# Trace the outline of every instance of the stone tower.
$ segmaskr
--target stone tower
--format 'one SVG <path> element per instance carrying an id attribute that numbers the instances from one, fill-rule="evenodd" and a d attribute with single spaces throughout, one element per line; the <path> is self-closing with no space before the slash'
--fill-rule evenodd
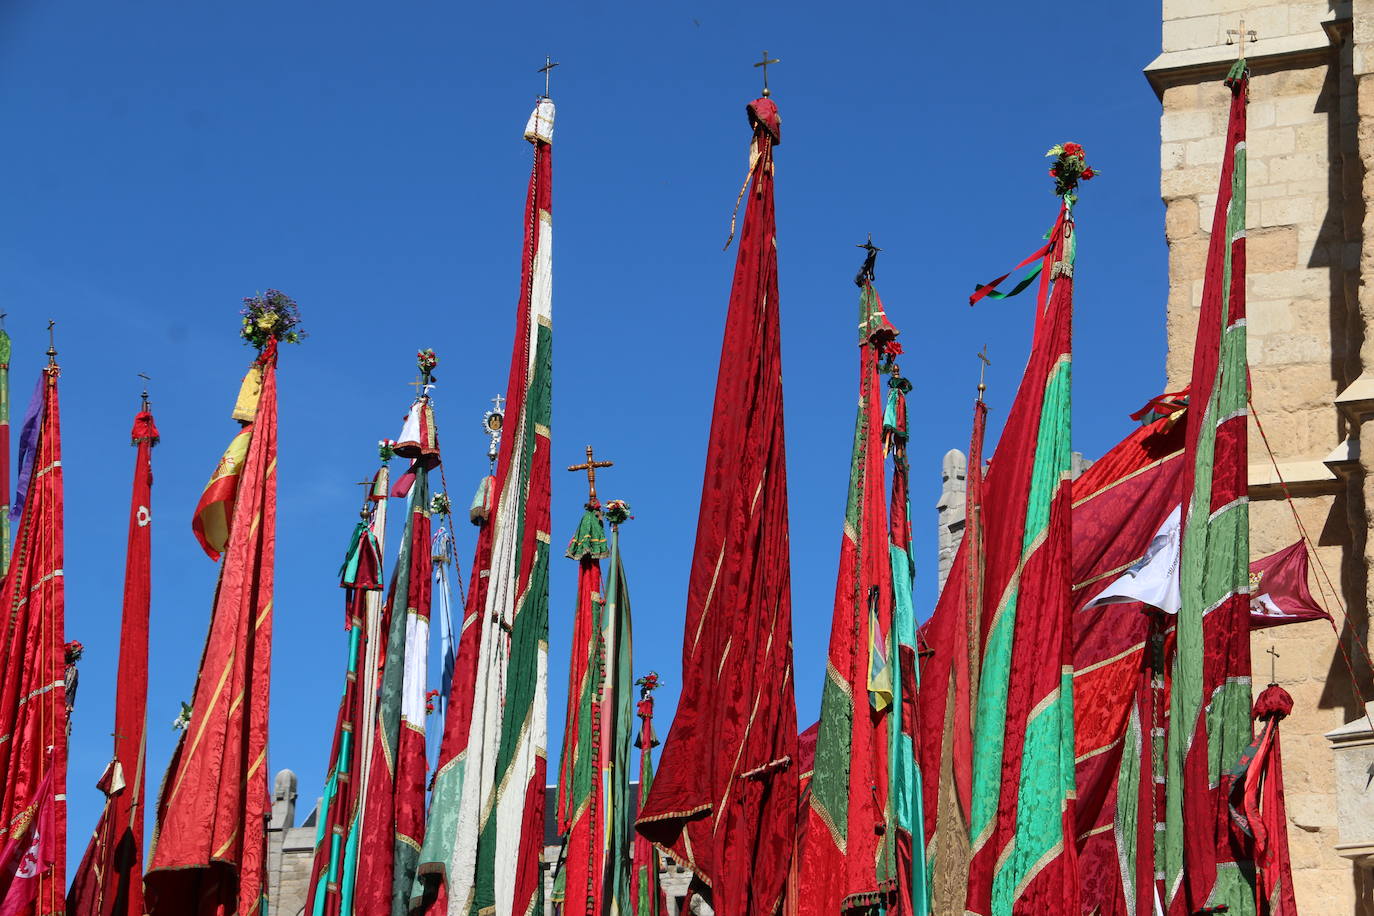
<path id="1" fill-rule="evenodd" d="M 1297 901 L 1303 913 L 1374 913 L 1374 884 L 1364 863 L 1374 851 L 1374 816 L 1349 817 L 1371 803 L 1368 780 L 1337 783 L 1335 745 L 1346 770 L 1366 725 L 1342 726 L 1365 715 L 1361 697 L 1374 697 L 1360 641 L 1367 641 L 1374 476 L 1374 422 L 1365 436 L 1362 422 L 1374 415 L 1374 326 L 1374 150 L 1374 0 L 1277 4 L 1252 0 L 1163 0 L 1162 52 L 1144 71 L 1161 100 L 1161 183 L 1169 257 L 1167 390 L 1187 384 L 1230 97 L 1221 80 L 1238 53 L 1227 30 L 1254 30 L 1256 39 L 1245 48 L 1252 72 L 1248 118 L 1247 287 L 1249 355 L 1254 409 L 1249 438 L 1252 553 L 1256 558 L 1298 541 L 1300 522 L 1317 546 L 1311 582 L 1314 591 L 1337 619 L 1344 651 L 1328 624 L 1317 622 L 1260 631 L 1251 640 L 1257 688 L 1270 681 L 1269 646 L 1277 647 L 1276 680 L 1295 697 L 1295 713 L 1283 724 L 1289 829 Z M 1275 455 L 1272 463 L 1259 432 L 1260 422 Z M 1343 655 L 1357 666 L 1353 679 Z"/>

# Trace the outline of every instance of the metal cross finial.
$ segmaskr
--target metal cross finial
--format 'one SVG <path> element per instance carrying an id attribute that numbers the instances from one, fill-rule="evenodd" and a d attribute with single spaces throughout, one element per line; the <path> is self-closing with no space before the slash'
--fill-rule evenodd
<path id="1" fill-rule="evenodd" d="M 1257 33 L 1254 29 L 1246 30 L 1243 18 L 1239 23 L 1239 29 L 1227 29 L 1227 45 L 1238 44 L 1238 58 L 1243 59 L 1245 55 L 1245 44 L 1247 40 L 1253 42 L 1257 40 Z"/>
<path id="2" fill-rule="evenodd" d="M 46 354 L 48 358 L 49 365 L 55 365 L 55 358 L 57 354 L 55 347 L 54 331 L 55 321 L 50 319 L 47 326 L 50 339 L 50 344 Z"/>
<path id="3" fill-rule="evenodd" d="M 976 355 L 982 364 L 980 367 L 980 377 L 978 387 L 978 401 L 982 402 L 984 392 L 986 391 L 985 376 L 986 369 L 990 367 L 991 363 L 987 355 L 987 345 L 985 344 L 981 352 Z"/>
<path id="4" fill-rule="evenodd" d="M 597 468 L 601 468 L 613 466 L 613 461 L 595 461 L 592 446 L 588 445 L 586 449 L 587 461 L 582 464 L 568 466 L 568 472 L 584 470 L 587 472 L 589 492 L 589 502 L 594 502 L 596 498 L 595 473 Z"/>
<path id="5" fill-rule="evenodd" d="M 375 484 L 375 480 L 364 480 L 354 484 L 360 486 L 367 488 L 365 492 L 363 504 L 359 514 L 361 518 L 365 520 L 369 518 L 370 512 L 370 506 L 372 499 L 372 490 Z"/>
<path id="6" fill-rule="evenodd" d="M 767 76 L 767 65 L 779 63 L 781 59 L 775 58 L 770 59 L 768 50 L 764 50 L 760 61 L 753 64 L 754 67 L 761 67 L 763 71 L 763 84 L 762 97 L 767 98 L 771 95 L 768 85 Z"/>
<path id="7" fill-rule="evenodd" d="M 548 99 L 550 91 L 550 71 L 555 67 L 560 66 L 559 62 L 552 61 L 550 57 L 546 55 L 546 61 L 545 65 L 537 70 L 545 75 L 546 83 L 545 90 L 543 97 Z"/>
<path id="8" fill-rule="evenodd" d="M 854 246 L 867 250 L 866 258 L 855 280 L 857 286 L 862 287 L 866 281 L 871 281 L 875 279 L 875 270 L 876 256 L 882 249 L 872 243 L 871 231 L 867 236 L 867 242 Z"/>
<path id="9" fill-rule="evenodd" d="M 150 376 L 141 372 L 136 374 L 145 381 L 141 395 L 142 403 L 142 409 L 145 413 L 149 408 L 149 394 L 146 382 L 150 381 Z"/>
<path id="10" fill-rule="evenodd" d="M 1271 675 L 1270 684 L 1273 685 L 1277 684 L 1276 673 L 1276 662 L 1280 655 L 1272 644 L 1266 651 L 1271 657 Z"/>

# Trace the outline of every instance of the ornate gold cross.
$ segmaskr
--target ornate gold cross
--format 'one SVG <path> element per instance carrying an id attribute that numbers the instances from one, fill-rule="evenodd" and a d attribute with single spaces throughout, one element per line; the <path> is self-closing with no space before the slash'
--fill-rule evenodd
<path id="1" fill-rule="evenodd" d="M 769 52 L 764 50 L 760 61 L 752 65 L 757 68 L 762 68 L 763 72 L 763 85 L 762 96 L 765 98 L 769 97 L 771 93 L 768 87 L 767 74 L 767 65 L 779 63 L 781 59 L 768 57 Z"/>
<path id="2" fill-rule="evenodd" d="M 566 469 L 571 472 L 586 470 L 587 474 L 589 491 L 589 501 L 596 501 L 596 494 L 595 475 L 596 469 L 613 466 L 613 461 L 595 461 L 592 445 L 586 445 L 586 452 L 587 459 L 585 463 L 570 466 Z"/>

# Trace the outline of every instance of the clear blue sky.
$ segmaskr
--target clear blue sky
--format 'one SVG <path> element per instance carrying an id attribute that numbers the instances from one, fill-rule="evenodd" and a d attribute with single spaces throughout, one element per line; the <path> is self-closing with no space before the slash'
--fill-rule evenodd
<path id="1" fill-rule="evenodd" d="M 980 4 L 496 3 L 133 3 L 8 0 L 0 11 L 0 111 L 4 214 L 0 222 L 0 301 L 16 344 L 12 382 L 20 412 L 44 357 L 47 318 L 59 320 L 67 498 L 67 632 L 87 645 L 70 752 L 70 845 L 74 865 L 100 808 L 94 784 L 108 760 L 130 470 L 129 428 L 146 371 L 163 440 L 155 451 L 153 624 L 148 747 L 150 792 L 156 790 L 176 736 L 169 725 L 191 692 L 217 572 L 190 535 L 190 511 L 235 426 L 227 414 L 250 352 L 236 337 L 240 297 L 275 286 L 299 300 L 311 338 L 281 356 L 280 506 L 270 767 L 298 772 L 304 811 L 320 791 L 340 689 L 345 645 L 336 571 L 380 437 L 395 437 L 413 392 L 415 350 L 432 345 L 440 355 L 437 411 L 454 503 L 465 506 L 486 464 L 479 418 L 507 377 L 530 149 L 520 135 L 543 79 L 533 71 L 552 53 L 558 118 L 554 156 L 554 544 L 571 535 L 585 494 L 583 477 L 564 472 L 590 442 L 617 465 L 599 476 L 603 498 L 626 497 L 638 516 L 623 531 L 636 625 L 636 669 L 662 672 L 660 731 L 667 731 L 678 687 L 683 604 L 733 251 L 720 251 L 748 156 L 744 104 L 757 94 L 760 50 L 783 58 L 769 73 L 784 124 L 777 185 L 799 715 L 808 723 L 818 710 L 853 424 L 857 248 L 869 230 L 881 247 L 877 284 L 906 347 L 905 373 L 914 380 L 913 497 L 919 563 L 917 605 L 924 616 L 934 599 L 936 502 L 942 453 L 966 446 L 979 347 L 990 345 L 993 424 L 1003 417 L 1028 352 L 1031 299 L 966 306 L 967 291 L 1031 252 L 1055 215 L 1043 151 L 1060 140 L 1079 140 L 1102 176 L 1085 187 L 1079 209 L 1075 446 L 1092 457 L 1124 435 L 1131 412 L 1162 386 L 1166 268 L 1158 184 L 1158 103 L 1140 71 L 1158 50 L 1158 5 L 1129 3 L 1075 12 L 1006 1 Z M 550 650 L 550 773 L 561 738 L 575 565 L 553 560 Z M 459 533 L 466 582 L 474 536 L 465 523 Z"/>

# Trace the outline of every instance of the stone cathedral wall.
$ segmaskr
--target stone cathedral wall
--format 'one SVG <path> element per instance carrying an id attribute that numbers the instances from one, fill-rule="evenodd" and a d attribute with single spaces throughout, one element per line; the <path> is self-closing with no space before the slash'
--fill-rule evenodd
<path id="1" fill-rule="evenodd" d="M 1360 455 L 1361 427 L 1374 398 L 1374 354 L 1369 353 L 1367 323 L 1374 320 L 1374 245 L 1366 241 L 1366 204 L 1374 187 L 1374 85 L 1362 73 L 1374 70 L 1374 2 L 1269 4 L 1242 0 L 1163 0 L 1162 53 L 1145 70 L 1161 101 L 1161 190 L 1169 263 L 1167 390 L 1178 390 L 1188 382 L 1230 98 L 1222 80 L 1238 49 L 1227 45 L 1227 29 L 1254 29 L 1256 40 L 1245 49 L 1252 68 L 1248 113 L 1247 324 L 1253 404 L 1279 465 L 1276 473 L 1252 416 L 1249 439 L 1252 556 L 1270 554 L 1300 538 L 1295 511 L 1330 577 L 1330 589 L 1314 561 L 1310 585 L 1339 621 L 1365 697 L 1374 697 L 1356 634 L 1367 634 L 1370 502 Z M 1256 694 L 1270 680 L 1270 670 L 1295 699 L 1295 712 L 1282 726 L 1290 837 L 1297 901 L 1303 913 L 1374 913 L 1369 872 L 1338 823 L 1340 810 L 1356 801 L 1338 791 L 1332 747 L 1325 734 L 1365 714 L 1335 633 L 1323 622 L 1260 631 L 1251 640 Z M 1374 460 L 1374 422 L 1364 454 Z M 1280 654 L 1276 662 L 1265 652 L 1273 645 Z M 1294 496 L 1286 500 L 1280 475 Z"/>

